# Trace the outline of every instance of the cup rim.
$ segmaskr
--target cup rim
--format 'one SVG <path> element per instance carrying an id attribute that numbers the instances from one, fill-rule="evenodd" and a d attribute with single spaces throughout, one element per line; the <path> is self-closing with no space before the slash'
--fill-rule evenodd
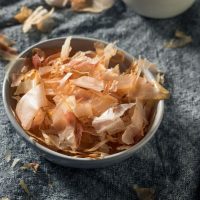
<path id="1" fill-rule="evenodd" d="M 11 69 L 15 66 L 15 62 L 14 62 L 12 63 L 11 63 L 5 74 L 3 83 L 2 92 L 2 93 L 4 108 L 9 119 L 11 123 L 14 127 L 19 135 L 23 137 L 23 139 L 43 152 L 60 158 L 70 160 L 74 162 L 78 161 L 85 162 L 92 162 L 96 161 L 101 162 L 115 158 L 125 157 L 126 156 L 131 155 L 149 141 L 153 136 L 157 130 L 162 120 L 164 112 L 164 100 L 160 100 L 158 103 L 155 116 L 153 121 L 151 127 L 143 138 L 137 143 L 128 149 L 117 153 L 106 156 L 100 159 L 83 158 L 79 158 L 60 153 L 50 149 L 32 139 L 20 125 L 17 121 L 7 101 L 6 92 L 6 90 L 7 84 Z M 67 38 L 65 37 L 58 37 L 54 38 L 41 41 L 27 48 L 18 55 L 17 59 L 21 58 L 24 54 L 28 52 L 32 49 L 42 44 L 58 40 L 64 40 Z M 76 36 L 72 36 L 72 39 L 86 40 L 96 42 L 100 42 L 106 44 L 108 44 L 109 43 L 102 40 L 101 40 L 93 38 Z M 122 52 L 129 58 L 134 58 L 129 53 L 117 47 L 118 50 Z"/>

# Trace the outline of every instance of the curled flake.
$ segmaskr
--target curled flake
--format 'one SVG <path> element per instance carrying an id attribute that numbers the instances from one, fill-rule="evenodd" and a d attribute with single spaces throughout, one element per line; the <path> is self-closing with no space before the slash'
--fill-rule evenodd
<path id="1" fill-rule="evenodd" d="M 20 160 L 21 159 L 15 158 L 13 161 L 12 166 L 11 164 L 11 168 L 13 168 L 17 165 Z"/>
<path id="2" fill-rule="evenodd" d="M 30 193 L 27 185 L 24 180 L 20 180 L 19 184 L 24 191 L 29 195 L 30 195 Z"/>
<path id="3" fill-rule="evenodd" d="M 191 43 L 192 41 L 192 37 L 188 35 L 185 34 L 185 33 L 178 30 L 176 30 L 175 34 L 175 38 L 174 38 L 169 41 L 165 43 L 164 47 L 167 48 L 180 48 L 185 46 Z"/>
<path id="4" fill-rule="evenodd" d="M 71 50 L 72 49 L 70 45 L 72 37 L 67 37 L 62 47 L 61 52 L 61 59 L 64 60 L 68 58 Z"/>
<path id="5" fill-rule="evenodd" d="M 97 91 L 102 91 L 104 88 L 104 82 L 88 76 L 83 76 L 77 79 L 75 79 L 71 81 L 74 85 L 88 89 L 91 89 Z"/>
<path id="6" fill-rule="evenodd" d="M 95 117 L 93 121 L 92 122 L 93 127 L 95 127 L 96 131 L 100 133 L 106 132 L 106 131 L 111 134 L 113 134 L 121 131 L 124 130 L 125 127 L 123 122 L 120 117 L 129 109 L 135 105 L 134 103 L 129 103 L 131 104 L 123 104 L 110 108 L 101 115 L 99 117 Z"/>
<path id="7" fill-rule="evenodd" d="M 25 6 L 23 6 L 23 8 L 22 6 L 20 10 L 14 17 L 18 22 L 22 23 L 32 14 L 32 10 L 28 8 Z"/>
<path id="8" fill-rule="evenodd" d="M 10 162 L 12 155 L 11 156 L 11 151 L 9 150 L 7 150 L 5 154 L 5 158 L 6 162 Z"/>
<path id="9" fill-rule="evenodd" d="M 134 111 L 134 112 L 131 118 L 131 123 L 126 129 L 122 135 L 122 142 L 129 145 L 134 143 L 134 138 L 138 136 L 139 137 L 143 136 L 144 132 L 144 128 L 147 122 L 144 110 L 143 104 L 138 100 L 136 101 L 136 105 Z"/>
<path id="10" fill-rule="evenodd" d="M 109 65 L 109 63 L 111 58 L 116 55 L 117 51 L 116 47 L 114 43 L 111 43 L 107 45 L 104 50 L 104 63 L 106 64 L 104 64 L 107 69 Z"/>
<path id="11" fill-rule="evenodd" d="M 0 58 L 4 59 L 2 60 L 12 61 L 16 59 L 17 57 L 17 50 L 14 48 L 11 47 L 15 44 L 15 42 L 7 38 L 5 35 L 1 34 L 0 35 Z"/>
<path id="12" fill-rule="evenodd" d="M 23 170 L 30 169 L 35 173 L 38 171 L 39 165 L 40 164 L 33 162 L 35 163 L 26 163 L 21 167 L 19 168 Z"/>
<path id="13" fill-rule="evenodd" d="M 21 122 L 22 126 L 25 130 L 29 130 L 31 127 L 32 122 L 37 113 L 41 107 L 47 106 L 47 102 L 48 103 L 46 98 L 44 88 L 42 84 L 40 84 L 30 90 L 21 98 L 17 104 L 16 109 L 16 113 Z"/>
<path id="14" fill-rule="evenodd" d="M 98 13 L 103 11 L 113 6 L 114 2 L 114 0 L 71 0 L 71 5 L 73 10 L 79 12 L 91 12 Z"/>
<path id="15" fill-rule="evenodd" d="M 49 12 L 44 8 L 41 6 L 39 6 L 39 7 L 35 9 L 32 13 L 26 20 L 24 23 L 23 28 L 22 28 L 24 33 L 27 33 L 32 27 L 32 26 L 36 25 L 36 26 L 44 21 L 50 17 L 52 17 L 52 15 L 54 11 L 53 7 Z"/>

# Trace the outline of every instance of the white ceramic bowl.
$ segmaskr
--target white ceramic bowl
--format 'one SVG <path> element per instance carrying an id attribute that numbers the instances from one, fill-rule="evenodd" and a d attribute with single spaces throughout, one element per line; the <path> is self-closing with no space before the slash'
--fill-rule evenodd
<path id="1" fill-rule="evenodd" d="M 60 165 L 65 166 L 79 168 L 95 168 L 107 166 L 121 161 L 126 159 L 134 154 L 134 152 L 144 145 L 150 140 L 157 130 L 162 120 L 164 109 L 164 101 L 159 101 L 156 111 L 155 117 L 152 123 L 148 132 L 142 140 L 135 145 L 129 149 L 106 157 L 102 159 L 97 160 L 93 160 L 85 158 L 76 158 L 59 153 L 52 150 L 36 142 L 32 139 L 29 136 L 20 125 L 16 119 L 13 113 L 13 109 L 15 108 L 15 103 L 11 97 L 14 90 L 10 86 L 11 82 L 10 78 L 12 73 L 18 71 L 20 67 L 20 62 L 13 62 L 6 73 L 5 78 L 3 84 L 3 90 L 2 92 L 3 96 L 3 100 L 6 112 L 12 124 L 15 128 L 18 134 L 28 143 L 43 156 L 50 161 Z M 62 45 L 66 38 L 56 38 L 40 42 L 30 47 L 24 51 L 18 56 L 22 58 L 31 55 L 31 50 L 36 47 L 38 48 L 56 50 L 60 49 Z M 84 51 L 93 49 L 93 43 L 98 41 L 103 43 L 107 43 L 96 39 L 77 37 L 72 37 L 72 48 L 76 50 L 82 50 Z M 132 56 L 120 49 L 117 50 L 124 52 L 126 58 L 125 61 L 126 64 L 130 63 L 132 59 Z"/>
<path id="2" fill-rule="evenodd" d="M 126 4 L 136 12 L 141 15 L 148 17 L 155 18 L 166 18 L 173 17 L 182 13 L 192 6 L 195 1 L 196 0 L 123 0 Z"/>

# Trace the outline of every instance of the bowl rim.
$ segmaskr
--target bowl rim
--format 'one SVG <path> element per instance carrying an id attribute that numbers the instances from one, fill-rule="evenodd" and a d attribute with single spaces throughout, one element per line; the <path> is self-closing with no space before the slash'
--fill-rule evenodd
<path id="1" fill-rule="evenodd" d="M 5 74 L 3 83 L 2 92 L 3 102 L 4 108 L 9 119 L 11 123 L 16 130 L 18 134 L 18 135 L 22 136 L 25 141 L 39 149 L 41 151 L 54 156 L 64 159 L 70 160 L 74 162 L 78 161 L 85 162 L 92 162 L 96 161 L 99 162 L 113 159 L 114 158 L 118 158 L 127 156 L 134 153 L 136 151 L 149 141 L 153 136 L 157 130 L 163 118 L 164 110 L 164 100 L 160 100 L 158 103 L 155 116 L 153 121 L 151 127 L 143 138 L 137 143 L 128 149 L 117 153 L 106 156 L 100 159 L 83 158 L 79 158 L 60 153 L 50 149 L 32 139 L 20 125 L 17 121 L 7 101 L 6 89 L 9 77 L 12 67 L 16 66 L 14 61 L 13 63 L 11 63 Z M 67 38 L 65 37 L 55 37 L 57 38 L 48 39 L 34 44 L 27 48 L 19 54 L 16 60 L 20 58 L 26 53 L 30 51 L 32 49 L 42 44 L 47 43 L 54 41 L 60 40 L 64 40 Z M 94 42 L 100 42 L 106 44 L 108 44 L 108 42 L 101 40 L 93 38 L 76 36 L 72 36 L 72 39 L 77 40 L 75 39 L 82 40 L 86 40 Z M 130 54 L 122 49 L 117 47 L 118 50 L 124 53 L 126 57 L 130 58 L 134 58 Z"/>

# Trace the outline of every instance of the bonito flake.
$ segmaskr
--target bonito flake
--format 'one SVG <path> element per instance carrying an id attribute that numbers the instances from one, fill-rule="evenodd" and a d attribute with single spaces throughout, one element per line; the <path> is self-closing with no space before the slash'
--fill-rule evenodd
<path id="1" fill-rule="evenodd" d="M 71 4 L 72 10 L 79 12 L 89 12 L 98 13 L 103 11 L 113 6 L 114 2 L 114 0 L 71 0 Z"/>
<path id="2" fill-rule="evenodd" d="M 157 81 L 158 73 L 156 66 L 145 59 L 134 59 L 133 63 L 129 64 L 127 71 L 121 72 L 121 64 L 125 65 L 124 58 L 113 43 L 106 45 L 99 43 L 94 44 L 94 50 L 82 51 L 76 51 L 71 44 L 72 38 L 68 37 L 60 50 L 50 55 L 41 49 L 33 49 L 33 53 L 31 57 L 27 58 L 30 62 L 24 62 L 24 69 L 30 69 L 20 71 L 12 75 L 12 80 L 11 87 L 16 89 L 13 93 L 13 99 L 17 99 L 15 110 L 16 116 L 24 130 L 36 141 L 51 149 L 71 156 L 84 158 L 99 159 L 117 152 L 129 149 L 143 138 L 147 132 L 151 124 L 156 108 L 158 101 L 169 97 L 169 92 Z"/>
<path id="3" fill-rule="evenodd" d="M 6 35 L 0 34 L 0 59 L 6 60 L 9 61 L 15 60 L 17 56 L 17 51 L 16 49 L 12 47 L 12 46 L 16 43 L 5 36 Z"/>
<path id="4" fill-rule="evenodd" d="M 37 29 L 43 32 L 46 32 L 52 27 L 53 21 L 49 21 L 53 18 L 52 17 L 54 10 L 54 8 L 53 8 L 49 11 L 41 6 L 38 6 L 34 11 L 30 12 L 29 11 L 30 15 L 26 15 L 28 16 L 23 20 L 22 21 L 20 17 L 20 21 L 18 16 L 17 20 L 24 24 L 22 29 L 24 33 L 26 33 L 31 30 L 32 27 L 35 26 L 36 26 Z M 47 25 L 44 24 L 46 23 Z M 16 16 L 15 17 L 16 19 Z"/>

